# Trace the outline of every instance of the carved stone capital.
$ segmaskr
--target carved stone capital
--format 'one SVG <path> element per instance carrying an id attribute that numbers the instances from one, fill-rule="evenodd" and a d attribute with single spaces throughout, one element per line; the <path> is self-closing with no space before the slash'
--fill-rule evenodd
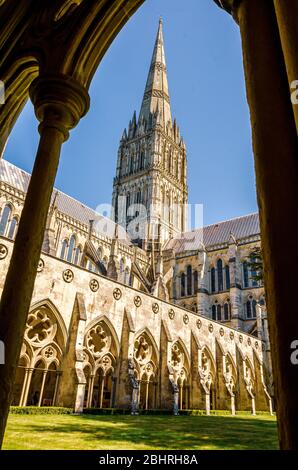
<path id="1" fill-rule="evenodd" d="M 69 131 L 75 127 L 83 116 L 88 112 L 90 104 L 90 98 L 86 89 L 79 83 L 71 77 L 64 75 L 49 75 L 37 77 L 30 86 L 30 97 L 34 106 L 36 116 L 40 122 L 39 131 L 41 134 L 43 127 L 52 127 L 57 129 L 64 134 L 64 140 L 68 140 Z"/>

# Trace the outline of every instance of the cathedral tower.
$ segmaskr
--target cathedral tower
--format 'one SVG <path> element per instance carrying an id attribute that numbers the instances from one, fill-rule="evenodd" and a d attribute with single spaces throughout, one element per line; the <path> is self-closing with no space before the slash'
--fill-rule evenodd
<path id="1" fill-rule="evenodd" d="M 186 230 L 186 218 L 188 197 L 186 147 L 176 122 L 172 120 L 164 47 L 162 20 L 160 20 L 157 36 L 138 120 L 135 111 L 127 129 L 123 133 L 119 147 L 116 174 L 113 187 L 113 206 L 116 218 L 119 223 L 127 228 L 132 238 L 141 246 L 145 248 L 147 239 L 157 238 L 158 234 L 165 240 Z"/>

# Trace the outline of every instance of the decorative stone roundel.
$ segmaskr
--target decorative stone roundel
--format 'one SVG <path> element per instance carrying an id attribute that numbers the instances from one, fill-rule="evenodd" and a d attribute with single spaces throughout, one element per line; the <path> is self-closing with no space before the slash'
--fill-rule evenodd
<path id="1" fill-rule="evenodd" d="M 40 258 L 39 262 L 38 263 L 37 271 L 38 273 L 43 271 L 44 267 L 44 263 L 43 259 Z"/>
<path id="2" fill-rule="evenodd" d="M 210 323 L 208 328 L 210 333 L 212 333 L 214 328 L 212 323 Z"/>
<path id="3" fill-rule="evenodd" d="M 98 280 L 94 279 L 91 279 L 89 284 L 90 290 L 94 292 L 98 291 L 99 287 L 99 283 Z"/>
<path id="4" fill-rule="evenodd" d="M 0 244 L 0 259 L 5 259 L 8 253 L 8 249 L 7 248 L 4 244 Z"/>
<path id="5" fill-rule="evenodd" d="M 184 323 L 187 324 L 189 323 L 189 318 L 187 314 L 184 314 L 183 319 Z"/>
<path id="6" fill-rule="evenodd" d="M 74 278 L 74 274 L 72 270 L 68 269 L 67 269 L 63 271 L 63 277 L 64 281 L 68 283 L 72 282 L 72 281 Z"/>
<path id="7" fill-rule="evenodd" d="M 198 329 L 201 329 L 202 325 L 202 322 L 199 318 L 196 323 Z"/>
<path id="8" fill-rule="evenodd" d="M 248 338 L 247 343 L 250 347 L 251 344 L 251 340 L 252 339 Z"/>
<path id="9" fill-rule="evenodd" d="M 159 307 L 158 303 L 153 303 L 152 306 L 152 310 L 156 315 L 159 311 Z"/>
<path id="10" fill-rule="evenodd" d="M 220 331 L 220 336 L 224 336 L 224 329 L 222 328 L 220 328 L 219 333 Z"/>
<path id="11" fill-rule="evenodd" d="M 243 341 L 243 336 L 241 335 L 239 335 L 239 342 L 242 343 Z"/>
<path id="12" fill-rule="evenodd" d="M 233 340 L 235 335 L 234 336 L 234 332 L 232 330 L 230 333 L 230 339 Z"/>
<path id="13" fill-rule="evenodd" d="M 121 288 L 115 288 L 113 291 L 113 295 L 115 299 L 116 300 L 120 300 L 121 296 L 122 298 L 122 293 L 120 289 Z"/>
<path id="14" fill-rule="evenodd" d="M 174 319 L 175 315 L 175 313 L 173 309 L 170 309 L 168 313 L 168 315 L 171 320 Z"/>
<path id="15" fill-rule="evenodd" d="M 134 303 L 136 307 L 140 307 L 142 305 L 142 301 L 140 296 L 135 296 L 134 299 Z"/>
<path id="16" fill-rule="evenodd" d="M 255 343 L 255 348 L 258 349 L 259 345 L 257 341 Z"/>

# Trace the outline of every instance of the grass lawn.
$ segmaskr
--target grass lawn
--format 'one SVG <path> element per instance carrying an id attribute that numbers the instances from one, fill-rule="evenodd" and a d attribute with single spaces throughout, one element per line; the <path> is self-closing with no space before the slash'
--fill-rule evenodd
<path id="1" fill-rule="evenodd" d="M 48 449 L 83 450 L 110 450 L 114 449 L 157 450 L 222 450 L 226 449 L 239 450 L 269 450 L 278 448 L 276 418 L 268 415 L 262 415 L 254 417 L 250 415 L 230 416 L 182 416 L 178 417 L 170 416 L 139 416 L 135 417 L 127 415 L 109 416 L 99 416 L 85 415 L 81 416 L 67 415 L 18 415 L 10 414 L 4 442 L 3 449 L 43 450 Z"/>

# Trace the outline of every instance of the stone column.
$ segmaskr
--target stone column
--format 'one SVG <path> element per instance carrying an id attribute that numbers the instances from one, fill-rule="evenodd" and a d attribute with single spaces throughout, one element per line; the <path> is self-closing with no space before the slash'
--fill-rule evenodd
<path id="1" fill-rule="evenodd" d="M 21 394 L 19 404 L 19 406 L 23 406 L 24 395 L 26 388 L 28 377 L 29 372 L 29 368 L 26 368 L 25 371 L 24 379 Z"/>
<path id="2" fill-rule="evenodd" d="M 2 441 L 14 384 L 16 368 L 20 353 L 27 315 L 29 310 L 40 253 L 43 241 L 46 222 L 62 144 L 68 138 L 69 130 L 73 128 L 87 111 L 89 106 L 89 96 L 85 89 L 70 77 L 61 75 L 57 76 L 38 77 L 32 84 L 30 88 L 30 96 L 34 105 L 36 115 L 41 123 L 39 127 L 40 141 L 30 182 L 15 241 L 12 255 L 2 295 L 0 307 L 0 339 L 5 342 L 6 352 L 6 362 L 1 372 L 0 381 L 0 445 Z"/>
<path id="3" fill-rule="evenodd" d="M 45 382 L 48 371 L 49 370 L 44 370 L 43 373 L 41 388 L 40 393 L 38 404 L 38 407 L 40 407 L 42 402 L 42 399 L 44 391 Z"/>
<path id="4" fill-rule="evenodd" d="M 23 395 L 23 399 L 22 406 L 26 406 L 27 405 L 28 397 L 29 392 L 31 383 L 32 375 L 34 370 L 35 369 L 32 368 L 28 369 L 28 373 L 27 378 L 25 390 Z"/>
<path id="5" fill-rule="evenodd" d="M 297 307 L 293 304 L 291 295 L 296 289 L 296 272 L 298 261 L 297 243 L 298 229 L 295 218 L 298 202 L 298 174 L 297 111 L 291 104 L 289 82 L 291 78 L 298 79 L 297 72 L 298 38 L 296 20 L 297 5 L 291 1 L 244 0 L 236 2 L 223 0 L 222 5 L 231 10 L 234 4 L 234 16 L 239 24 L 241 34 L 247 94 L 251 117 L 257 188 L 260 215 L 266 297 L 270 316 L 268 320 L 271 346 L 280 443 L 283 450 L 298 450 L 298 412 L 297 401 L 298 391 L 297 368 L 290 360 L 290 345 L 298 336 Z M 285 256 L 282 246 L 286 246 L 290 256 Z"/>
<path id="6" fill-rule="evenodd" d="M 209 416 L 210 414 L 210 393 L 207 393 L 206 391 L 205 396 L 205 401 L 206 415 Z"/>

